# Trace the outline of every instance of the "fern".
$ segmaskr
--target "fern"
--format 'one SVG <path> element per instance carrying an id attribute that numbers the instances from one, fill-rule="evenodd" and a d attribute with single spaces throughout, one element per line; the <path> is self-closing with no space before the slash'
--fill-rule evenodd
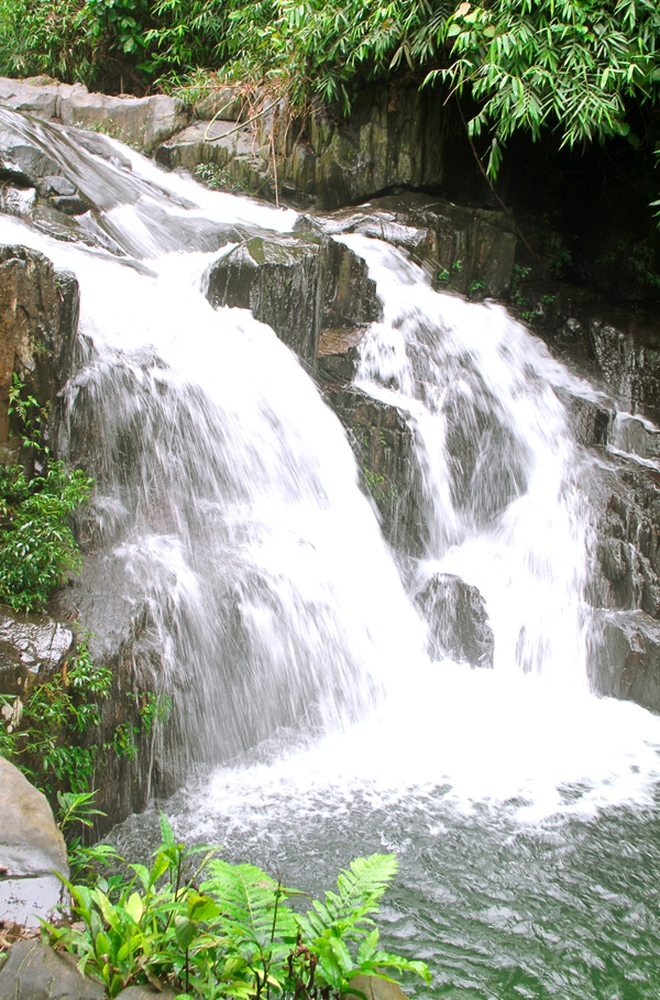
<path id="1" fill-rule="evenodd" d="M 395 855 L 374 854 L 367 858 L 358 858 L 351 862 L 349 869 L 342 869 L 338 878 L 338 894 L 327 890 L 324 904 L 317 900 L 313 901 L 313 910 L 309 910 L 305 916 L 298 915 L 296 919 L 304 933 L 311 937 L 330 934 L 346 937 L 362 937 L 366 932 L 363 926 L 372 924 L 367 915 L 377 910 L 379 901 L 391 880 L 398 871 L 398 863 Z"/>

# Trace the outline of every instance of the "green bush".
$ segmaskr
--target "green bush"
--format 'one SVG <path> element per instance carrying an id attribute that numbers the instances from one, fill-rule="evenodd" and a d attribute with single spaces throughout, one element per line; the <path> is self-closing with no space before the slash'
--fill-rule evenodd
<path id="1" fill-rule="evenodd" d="M 66 471 L 61 462 L 49 462 L 45 473 L 28 479 L 22 466 L 0 467 L 0 601 L 19 611 L 27 612 L 42 608 L 55 588 L 62 583 L 66 573 L 79 569 L 80 557 L 70 524 L 71 514 L 89 497 L 92 481 L 80 470 Z"/>
<path id="2" fill-rule="evenodd" d="M 72 896 L 77 924 L 61 927 L 44 925 L 52 943 L 77 955 L 80 970 L 100 977 L 112 998 L 129 985 L 149 983 L 160 990 L 166 983 L 184 991 L 180 1000 L 216 1000 L 221 997 L 252 998 L 291 996 L 299 1000 L 328 999 L 349 992 L 351 979 L 358 974 L 386 976 L 384 969 L 413 972 L 430 982 L 426 964 L 387 953 L 378 947 L 378 931 L 371 919 L 388 884 L 398 869 L 394 855 L 377 855 L 357 859 L 339 875 L 336 892 L 326 892 L 324 901 L 313 900 L 305 914 L 292 910 L 288 901 L 305 895 L 283 885 L 258 868 L 249 864 L 231 865 L 214 857 L 218 850 L 206 847 L 186 848 L 176 841 L 169 822 L 161 815 L 162 841 L 149 868 L 139 864 L 128 864 L 124 874 L 99 879 L 94 887 L 66 882 Z"/>

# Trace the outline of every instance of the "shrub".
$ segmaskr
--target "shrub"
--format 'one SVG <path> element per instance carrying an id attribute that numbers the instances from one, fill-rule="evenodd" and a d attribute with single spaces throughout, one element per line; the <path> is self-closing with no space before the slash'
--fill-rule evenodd
<path id="1" fill-rule="evenodd" d="M 79 956 L 78 968 L 101 978 L 112 998 L 131 984 L 150 983 L 160 990 L 166 982 L 185 991 L 180 1000 L 215 1000 L 220 997 L 252 998 L 293 996 L 301 1000 L 327 1000 L 350 991 L 350 980 L 358 974 L 386 976 L 384 969 L 411 971 L 430 981 L 426 965 L 387 953 L 378 947 L 378 931 L 371 919 L 388 884 L 398 869 L 394 855 L 377 855 L 356 859 L 339 875 L 336 892 L 326 892 L 324 901 L 313 900 L 305 914 L 293 911 L 288 900 L 305 895 L 282 885 L 257 867 L 247 864 L 231 865 L 215 857 L 218 850 L 206 847 L 186 848 L 176 841 L 168 820 L 161 815 L 162 842 L 149 867 L 130 863 L 124 875 L 100 879 L 93 888 L 68 882 L 78 923 L 71 926 L 44 925 L 51 942 Z"/>

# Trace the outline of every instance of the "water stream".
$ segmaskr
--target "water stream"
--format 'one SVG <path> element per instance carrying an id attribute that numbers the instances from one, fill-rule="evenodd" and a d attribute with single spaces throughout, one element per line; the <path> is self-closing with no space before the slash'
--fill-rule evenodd
<path id="1" fill-rule="evenodd" d="M 100 208 L 89 224 L 115 253 L 54 239 L 9 216 L 0 216 L 0 242 L 30 245 L 76 273 L 81 287 L 79 364 L 68 385 L 59 447 L 97 479 L 80 593 L 81 618 L 110 645 L 133 613 L 146 613 L 159 656 L 158 684 L 174 696 L 178 733 L 173 753 L 189 780 L 165 808 L 183 838 L 223 842 L 228 859 L 251 860 L 312 891 L 320 891 L 353 856 L 377 850 L 397 851 L 402 873 L 382 914 L 387 945 L 428 961 L 435 977 L 430 995 L 481 1000 L 524 998 L 657 998 L 659 990 L 660 720 L 636 705 L 591 696 L 586 680 L 588 609 L 583 601 L 594 531 L 582 484 L 590 461 L 573 439 L 560 390 L 596 398 L 498 305 L 472 305 L 432 290 L 422 272 L 387 245 L 356 235 L 341 238 L 368 262 L 385 310 L 363 343 L 358 386 L 408 414 L 421 469 L 428 525 L 428 550 L 414 570 L 419 584 L 438 571 L 456 574 L 482 591 L 495 636 L 494 670 L 427 659 L 424 627 L 382 537 L 375 509 L 358 487 L 357 468 L 344 431 L 290 351 L 246 310 L 212 309 L 203 296 L 203 273 L 232 244 L 216 238 L 220 227 L 290 231 L 296 215 L 205 190 L 114 144 L 133 170 L 79 149 L 74 138 L 29 125 L 75 171 L 76 183 Z M 152 809 L 113 832 L 121 850 L 144 854 L 157 833 Z"/>

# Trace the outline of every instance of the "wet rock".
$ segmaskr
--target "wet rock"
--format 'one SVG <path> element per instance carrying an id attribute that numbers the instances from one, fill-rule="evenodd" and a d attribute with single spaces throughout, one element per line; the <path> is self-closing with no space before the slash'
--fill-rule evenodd
<path id="1" fill-rule="evenodd" d="M 293 237 L 267 238 L 256 236 L 248 239 L 213 264 L 207 274 L 207 297 L 214 306 L 226 305 L 250 309 L 257 319 L 270 325 L 281 338 L 311 370 L 316 368 L 319 340 L 322 328 L 330 326 L 335 328 L 369 322 L 379 314 L 374 283 L 368 277 L 365 263 L 346 247 L 326 237 L 309 234 Z"/>
<path id="2" fill-rule="evenodd" d="M 441 103 L 431 91 L 412 86 L 396 88 L 375 87 L 364 90 L 356 100 L 349 120 L 338 120 L 320 106 L 310 114 L 305 126 L 294 122 L 285 133 L 281 131 L 278 143 L 278 174 L 282 191 L 296 204 L 314 204 L 323 209 L 333 209 L 342 205 L 357 204 L 374 195 L 395 187 L 412 188 L 427 188 L 441 185 L 444 173 L 445 147 L 445 114 Z"/>
<path id="3" fill-rule="evenodd" d="M 20 130 L 14 127 L 16 116 L 9 120 L 0 116 L 0 178 L 22 187 L 34 187 L 42 178 L 60 173 L 59 164 L 42 149 L 32 142 L 28 136 L 21 135 Z"/>
<path id="4" fill-rule="evenodd" d="M 21 246 L 5 246 L 0 249 L 0 446 L 8 447 L 9 421 L 8 415 L 9 393 L 13 372 L 17 372 L 39 404 L 55 406 L 59 392 L 67 375 L 67 353 L 76 334 L 78 310 L 78 284 L 71 272 L 57 271 L 49 260 L 39 252 Z"/>
<path id="5" fill-rule="evenodd" d="M 579 396 L 560 389 L 555 389 L 557 394 L 567 408 L 570 422 L 576 440 L 584 446 L 603 445 L 608 442 L 610 429 L 614 421 L 614 410 L 605 397 L 598 401 Z"/>
<path id="6" fill-rule="evenodd" d="M 69 873 L 66 849 L 62 835 L 55 824 L 51 810 L 44 795 L 31 785 L 23 775 L 11 764 L 0 756 L 0 911 L 3 917 L 22 924 L 38 925 L 38 917 L 46 918 L 63 900 L 62 883 L 53 872 L 58 871 L 67 879 Z M 6 996 L 0 987 L 0 996 Z"/>
<path id="7" fill-rule="evenodd" d="M 530 282 L 522 285 L 517 292 L 517 300 L 533 330 L 545 340 L 553 352 L 579 373 L 606 390 L 622 410 L 660 423 L 660 321 L 656 314 L 637 310 L 614 307 L 595 294 L 566 284 Z"/>
<path id="8" fill-rule="evenodd" d="M 434 661 L 448 657 L 458 662 L 467 662 L 473 667 L 493 668 L 494 637 L 485 607 L 484 599 L 477 588 L 466 583 L 459 577 L 452 574 L 435 574 L 415 595 L 416 603 L 429 625 L 427 652 Z"/>
<path id="9" fill-rule="evenodd" d="M 48 675 L 59 669 L 74 647 L 74 637 L 72 631 L 64 625 L 44 614 L 22 615 L 0 605 L 0 693 L 21 695 L 30 677 L 39 674 Z"/>
<path id="10" fill-rule="evenodd" d="M 425 268 L 437 288 L 449 288 L 462 294 L 480 297 L 503 295 L 509 286 L 516 248 L 516 233 L 512 222 L 503 213 L 457 206 L 445 200 L 422 194 L 409 192 L 401 195 L 375 198 L 356 208 L 343 209 L 319 221 L 323 231 L 330 233 L 357 233 L 384 240 L 404 250 L 411 259 Z"/>
<path id="11" fill-rule="evenodd" d="M 346 430 L 360 469 L 361 483 L 364 492 L 371 497 L 380 515 L 383 533 L 390 544 L 400 555 L 419 557 L 426 551 L 428 540 L 428 528 L 423 512 L 423 488 L 417 462 L 414 458 L 414 446 L 413 435 L 404 413 L 397 408 L 372 398 L 361 390 L 332 382 L 321 381 L 321 389 L 328 404 L 338 416 Z"/>
<path id="12" fill-rule="evenodd" d="M 107 994 L 102 984 L 82 975 L 77 968 L 73 956 L 60 955 L 40 941 L 22 940 L 13 944 L 0 971 L 0 996 L 5 1000 L 106 1000 Z"/>
<path id="13" fill-rule="evenodd" d="M 597 541 L 592 551 L 593 559 L 591 603 L 597 607 L 626 611 L 640 610 L 655 618 L 660 616 L 660 472 L 632 460 L 614 455 L 600 455 L 598 466 L 593 469 L 591 484 L 587 483 L 592 509 L 598 513 L 595 528 Z"/>
<path id="14" fill-rule="evenodd" d="M 598 694 L 633 701 L 653 711 L 660 712 L 660 622 L 642 611 L 611 611 L 599 609 L 595 612 L 590 639 L 589 671 L 592 688 Z"/>

